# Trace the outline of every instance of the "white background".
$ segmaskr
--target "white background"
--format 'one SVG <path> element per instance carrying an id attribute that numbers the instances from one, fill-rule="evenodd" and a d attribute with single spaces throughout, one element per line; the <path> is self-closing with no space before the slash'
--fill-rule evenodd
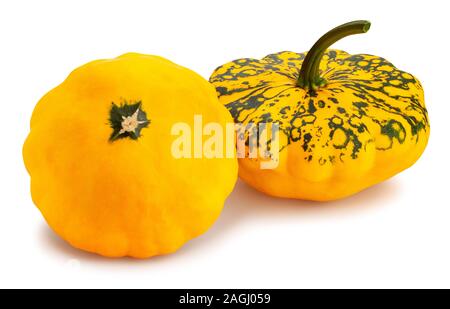
<path id="1" fill-rule="evenodd" d="M 1 96 L 0 209 L 0 287 L 47 287 L 246 288 L 285 288 L 450 287 L 450 263 L 449 142 L 450 110 L 448 5 L 446 1 L 262 1 L 84 1 L 1 1 L 0 3 L 0 92 Z M 302 52 L 308 49 L 320 35 L 335 26 L 356 19 L 367 19 L 373 22 L 369 33 L 344 39 L 333 46 L 354 53 L 368 53 L 386 57 L 398 67 L 417 76 L 423 82 L 432 130 L 429 145 L 421 159 L 413 167 L 388 181 L 347 199 L 329 203 L 317 203 L 269 198 L 239 182 L 227 202 L 220 218 L 209 232 L 190 242 L 173 255 L 145 260 L 121 259 L 111 260 L 73 249 L 51 232 L 30 199 L 29 178 L 22 163 L 21 148 L 26 136 L 33 107 L 43 94 L 61 82 L 71 70 L 93 59 L 114 57 L 129 51 L 160 55 L 196 71 L 206 78 L 219 65 L 239 57 L 262 57 L 270 53 L 285 50 Z"/>

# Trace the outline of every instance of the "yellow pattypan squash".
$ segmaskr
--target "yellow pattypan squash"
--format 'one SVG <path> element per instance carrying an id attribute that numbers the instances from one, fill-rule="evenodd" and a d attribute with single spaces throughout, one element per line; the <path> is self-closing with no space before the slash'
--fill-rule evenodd
<path id="1" fill-rule="evenodd" d="M 73 71 L 65 81 L 45 95 L 36 106 L 31 119 L 31 130 L 23 148 L 23 155 L 26 167 L 31 177 L 31 190 L 33 200 L 53 230 L 74 247 L 110 257 L 128 256 L 142 258 L 174 252 L 187 241 L 206 231 L 217 218 L 237 179 L 237 160 L 232 158 L 176 158 L 171 151 L 173 138 L 170 127 L 179 122 L 193 125 L 194 115 L 201 114 L 204 122 L 214 122 L 223 125 L 233 121 L 227 110 L 219 103 L 213 86 L 194 72 L 161 57 L 129 53 L 114 59 L 93 61 Z"/>
<path id="2" fill-rule="evenodd" d="M 220 100 L 228 109 L 236 122 L 244 125 L 265 123 L 278 124 L 279 130 L 277 161 L 278 165 L 272 169 L 261 169 L 261 157 L 239 159 L 239 175 L 246 182 L 257 189 L 273 196 L 323 201 L 343 198 L 384 180 L 409 167 L 419 158 L 426 146 L 429 135 L 429 124 L 422 86 L 414 76 L 398 69 L 384 58 L 365 54 L 351 55 L 343 51 L 327 49 L 331 44 L 348 35 L 367 32 L 370 26 L 368 21 L 354 21 L 335 28 L 320 38 L 308 53 L 282 52 L 269 55 L 260 60 L 248 58 L 239 59 L 218 67 L 209 79 L 215 86 Z M 271 145 L 263 145 L 269 149 Z"/>

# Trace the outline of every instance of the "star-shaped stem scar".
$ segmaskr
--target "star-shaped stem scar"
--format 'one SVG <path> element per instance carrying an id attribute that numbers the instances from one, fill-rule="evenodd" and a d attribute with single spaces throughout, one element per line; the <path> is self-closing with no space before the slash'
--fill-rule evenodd
<path id="1" fill-rule="evenodd" d="M 110 112 L 110 117 L 109 119 L 110 125 L 113 131 L 110 137 L 110 141 L 114 141 L 118 139 L 128 137 L 132 139 L 137 139 L 141 136 L 140 131 L 144 128 L 148 127 L 150 121 L 147 117 L 141 106 L 141 100 L 129 105 L 126 101 L 119 106 L 113 103 Z"/>

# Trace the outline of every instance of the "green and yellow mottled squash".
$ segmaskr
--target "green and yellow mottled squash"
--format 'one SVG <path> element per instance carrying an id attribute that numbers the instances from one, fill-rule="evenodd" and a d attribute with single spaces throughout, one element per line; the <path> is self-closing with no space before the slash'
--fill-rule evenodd
<path id="1" fill-rule="evenodd" d="M 241 158 L 239 174 L 244 181 L 259 190 L 274 196 L 322 201 L 343 198 L 384 180 L 411 166 L 420 157 L 426 146 L 429 135 L 429 124 L 422 86 L 414 76 L 400 70 L 383 58 L 365 54 L 351 55 L 343 51 L 326 49 L 332 44 L 345 36 L 369 31 L 370 23 L 366 21 L 354 21 L 335 28 L 320 38 L 308 53 L 282 52 L 269 55 L 260 60 L 247 58 L 235 60 L 217 68 L 210 78 L 216 89 L 220 100 L 228 109 L 236 122 L 244 124 L 277 123 L 280 127 L 278 166 L 273 169 L 261 169 L 260 158 Z"/>

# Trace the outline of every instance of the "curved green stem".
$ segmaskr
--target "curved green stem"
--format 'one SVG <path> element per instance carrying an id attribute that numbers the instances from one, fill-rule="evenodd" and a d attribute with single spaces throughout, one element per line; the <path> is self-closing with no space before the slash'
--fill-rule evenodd
<path id="1" fill-rule="evenodd" d="M 350 35 L 362 33 L 366 33 L 370 28 L 370 21 L 359 20 L 343 24 L 331 30 L 324 35 L 315 43 L 307 54 L 303 62 L 297 82 L 297 85 L 305 89 L 316 89 L 322 86 L 326 85 L 326 80 L 320 76 L 319 70 L 320 62 L 327 48 L 339 40 Z"/>

